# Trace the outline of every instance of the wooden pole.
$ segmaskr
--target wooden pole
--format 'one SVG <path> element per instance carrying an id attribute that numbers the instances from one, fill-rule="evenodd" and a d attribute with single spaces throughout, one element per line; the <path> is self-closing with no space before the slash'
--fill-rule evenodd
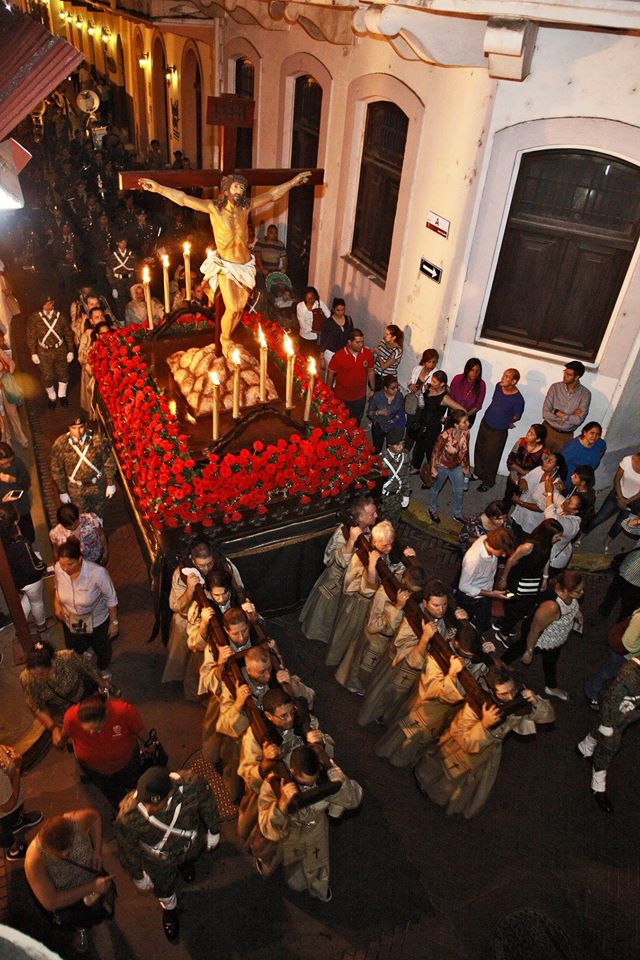
<path id="1" fill-rule="evenodd" d="M 15 586 L 4 547 L 0 541 L 0 584 L 8 606 L 9 612 L 13 620 L 15 632 L 21 650 L 25 655 L 33 649 L 33 642 L 20 600 L 18 592 Z"/>

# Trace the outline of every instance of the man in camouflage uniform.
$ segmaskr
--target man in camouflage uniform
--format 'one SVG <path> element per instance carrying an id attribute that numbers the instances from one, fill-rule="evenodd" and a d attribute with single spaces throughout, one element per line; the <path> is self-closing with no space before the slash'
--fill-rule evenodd
<path id="1" fill-rule="evenodd" d="M 161 767 L 152 767 L 139 778 L 136 789 L 123 798 L 115 824 L 116 840 L 121 863 L 131 876 L 136 887 L 141 891 L 153 890 L 163 909 L 163 927 L 168 940 L 175 941 L 179 934 L 176 883 L 179 872 L 187 883 L 193 881 L 195 874 L 194 862 L 205 847 L 208 852 L 216 848 L 220 839 L 218 809 L 208 784 L 200 777 L 187 769 L 173 774 Z"/>
<path id="2" fill-rule="evenodd" d="M 138 259 L 127 243 L 127 238 L 124 230 L 116 234 L 116 245 L 112 250 L 107 261 L 106 273 L 111 289 L 113 298 L 117 301 L 117 311 L 122 323 L 124 320 L 124 310 L 130 294 L 130 286 L 134 282 L 138 265 Z"/>
<path id="3" fill-rule="evenodd" d="M 115 459 L 108 443 L 102 435 L 87 428 L 85 416 L 78 416 L 70 426 L 67 433 L 60 436 L 54 441 L 51 452 L 51 474 L 58 488 L 61 502 L 66 503 L 73 502 L 83 514 L 92 512 L 103 518 L 107 500 L 112 498 L 116 491 L 115 481 L 116 469 Z"/>
<path id="4" fill-rule="evenodd" d="M 62 406 L 68 406 L 67 390 L 69 377 L 69 363 L 73 360 L 74 340 L 72 331 L 68 322 L 55 307 L 54 296 L 46 295 L 41 310 L 32 313 L 27 322 L 27 342 L 33 363 L 40 367 L 42 377 L 48 398 L 49 409 L 54 409 L 58 398 Z"/>
<path id="5" fill-rule="evenodd" d="M 632 656 L 625 662 L 601 699 L 600 708 L 600 724 L 578 744 L 577 750 L 586 759 L 592 759 L 592 777 L 591 786 L 595 800 L 600 808 L 607 813 L 613 812 L 613 807 L 606 791 L 606 781 L 607 771 L 619 750 L 625 729 L 632 723 L 640 718 L 640 657 Z"/>
<path id="6" fill-rule="evenodd" d="M 383 518 L 388 519 L 396 526 L 400 519 L 401 511 L 408 506 L 411 494 L 411 489 L 409 477 L 410 465 L 410 458 L 404 448 L 404 430 L 391 429 L 387 434 L 387 447 L 385 452 L 381 457 L 382 468 L 387 471 L 388 475 L 382 486 L 381 511 Z"/>

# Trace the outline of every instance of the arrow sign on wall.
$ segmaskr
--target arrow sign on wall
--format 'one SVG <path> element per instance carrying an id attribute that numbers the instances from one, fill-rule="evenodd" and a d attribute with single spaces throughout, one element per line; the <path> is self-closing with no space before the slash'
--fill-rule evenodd
<path id="1" fill-rule="evenodd" d="M 443 270 L 442 268 L 437 266 L 424 258 L 421 258 L 420 267 L 420 271 L 427 276 L 434 282 L 439 284 L 441 281 Z"/>

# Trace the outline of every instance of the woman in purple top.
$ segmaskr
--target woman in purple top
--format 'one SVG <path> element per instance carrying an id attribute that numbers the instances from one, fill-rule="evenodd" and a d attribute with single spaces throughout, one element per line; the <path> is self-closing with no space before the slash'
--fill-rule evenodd
<path id="1" fill-rule="evenodd" d="M 482 377 L 482 364 L 478 358 L 472 357 L 465 364 L 463 373 L 455 376 L 451 382 L 449 392 L 451 397 L 468 412 L 470 426 L 473 425 L 477 412 L 482 408 L 486 393 L 486 385 Z"/>
<path id="2" fill-rule="evenodd" d="M 524 400 L 517 387 L 520 377 L 519 371 L 513 368 L 506 369 L 495 388 L 493 398 L 484 415 L 476 439 L 474 454 L 474 472 L 482 482 L 479 490 L 484 493 L 495 484 L 497 471 L 508 434 L 508 429 L 521 419 L 524 408 Z"/>

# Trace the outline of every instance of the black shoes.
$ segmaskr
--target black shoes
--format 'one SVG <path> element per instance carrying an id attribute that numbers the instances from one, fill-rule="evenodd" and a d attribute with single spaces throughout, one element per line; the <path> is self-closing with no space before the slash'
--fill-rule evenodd
<path id="1" fill-rule="evenodd" d="M 480 492 L 486 492 L 491 489 L 496 485 L 494 484 L 488 484 L 483 482 L 479 487 L 478 490 Z"/>
<path id="2" fill-rule="evenodd" d="M 167 939 L 171 942 L 177 941 L 179 934 L 179 918 L 178 909 L 176 908 L 169 910 L 162 910 L 162 916 L 163 928 Z"/>
<path id="3" fill-rule="evenodd" d="M 429 507 L 428 512 L 432 522 L 435 524 L 440 524 L 441 521 L 438 512 L 430 508 Z"/>
<path id="4" fill-rule="evenodd" d="M 5 855 L 5 859 L 9 862 L 13 862 L 25 859 L 27 850 L 27 846 L 26 842 L 22 842 L 17 847 L 13 847 L 6 850 Z"/>
<path id="5" fill-rule="evenodd" d="M 61 407 L 68 407 L 69 405 L 69 401 L 67 396 L 65 396 L 59 398 Z"/>
<path id="6" fill-rule="evenodd" d="M 186 883 L 192 883 L 195 878 L 195 865 L 193 861 L 183 863 L 179 868 L 179 872 Z"/>
<path id="7" fill-rule="evenodd" d="M 594 799 L 601 810 L 606 813 L 613 813 L 613 806 L 606 792 L 602 791 L 592 791 Z"/>
<path id="8" fill-rule="evenodd" d="M 49 399 L 48 402 L 48 407 L 51 411 L 52 410 L 56 408 L 56 400 L 53 400 Z"/>

